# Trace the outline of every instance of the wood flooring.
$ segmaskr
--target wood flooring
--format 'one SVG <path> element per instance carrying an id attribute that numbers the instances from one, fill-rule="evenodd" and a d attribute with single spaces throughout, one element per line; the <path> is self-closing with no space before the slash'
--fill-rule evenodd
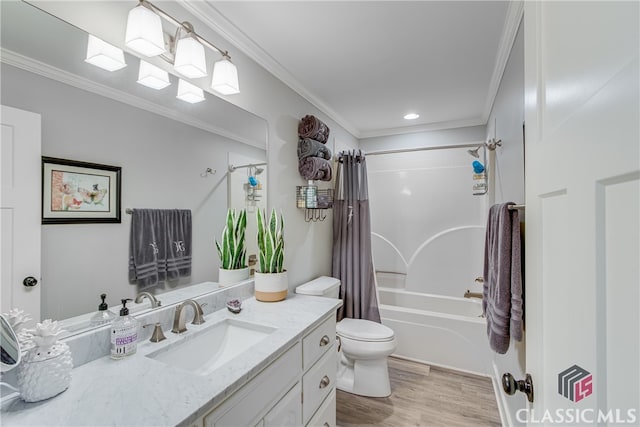
<path id="1" fill-rule="evenodd" d="M 337 391 L 337 423 L 338 427 L 373 426 L 399 427 L 412 426 L 435 426 L 458 427 L 501 426 L 500 418 L 491 379 L 441 368 L 434 367 L 390 357 L 389 362 L 389 370 L 392 393 L 388 398 L 370 398 Z"/>

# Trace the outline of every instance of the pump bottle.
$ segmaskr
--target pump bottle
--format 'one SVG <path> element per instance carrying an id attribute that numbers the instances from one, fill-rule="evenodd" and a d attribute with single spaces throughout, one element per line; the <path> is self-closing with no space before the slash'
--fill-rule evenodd
<path id="1" fill-rule="evenodd" d="M 120 316 L 115 319 L 112 323 L 111 334 L 111 359 L 121 359 L 135 353 L 137 349 L 137 343 L 138 321 L 129 315 L 129 310 L 126 306 L 126 303 L 132 299 L 121 299 L 122 307 L 120 310 Z"/>

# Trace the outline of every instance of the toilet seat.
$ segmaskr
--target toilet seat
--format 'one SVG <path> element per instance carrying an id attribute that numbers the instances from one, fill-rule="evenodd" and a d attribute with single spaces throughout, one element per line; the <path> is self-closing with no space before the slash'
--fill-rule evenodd
<path id="1" fill-rule="evenodd" d="M 358 341 L 371 342 L 386 342 L 394 339 L 394 331 L 386 326 L 370 320 L 345 318 L 336 324 L 336 331 L 339 336 Z"/>

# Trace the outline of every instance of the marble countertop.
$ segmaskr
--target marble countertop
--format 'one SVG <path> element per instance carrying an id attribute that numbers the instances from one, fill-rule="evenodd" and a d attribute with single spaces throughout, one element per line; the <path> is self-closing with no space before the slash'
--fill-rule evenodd
<path id="1" fill-rule="evenodd" d="M 165 330 L 166 340 L 159 343 L 140 342 L 136 354 L 121 360 L 113 360 L 105 356 L 74 369 L 69 389 L 57 396 L 41 402 L 27 403 L 16 397 L 2 401 L 1 421 L 3 426 L 42 426 L 46 425 L 83 426 L 91 425 L 154 426 L 187 425 L 207 413 L 278 357 L 299 339 L 337 309 L 341 305 L 341 300 L 293 294 L 283 301 L 275 303 L 258 302 L 253 298 L 243 301 L 242 313 L 234 314 L 224 309 L 205 316 L 206 322 L 201 325 L 187 324 L 188 331 L 178 336 Z M 243 320 L 277 328 L 270 336 L 205 377 L 169 366 L 146 355 L 226 318 Z"/>

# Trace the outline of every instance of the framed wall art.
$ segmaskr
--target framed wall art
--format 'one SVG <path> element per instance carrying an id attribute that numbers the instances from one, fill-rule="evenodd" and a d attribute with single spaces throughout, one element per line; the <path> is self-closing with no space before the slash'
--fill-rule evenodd
<path id="1" fill-rule="evenodd" d="M 121 167 L 42 156 L 42 224 L 105 223 L 121 223 Z"/>

